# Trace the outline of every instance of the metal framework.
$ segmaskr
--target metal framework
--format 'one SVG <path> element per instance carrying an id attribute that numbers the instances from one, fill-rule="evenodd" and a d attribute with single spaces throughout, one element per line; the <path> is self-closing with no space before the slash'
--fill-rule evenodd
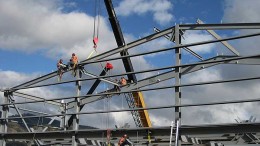
<path id="1" fill-rule="evenodd" d="M 250 65 L 260 65 L 260 54 L 247 56 L 240 56 L 239 52 L 226 41 L 252 37 L 260 35 L 260 33 L 257 33 L 226 38 L 222 38 L 213 30 L 246 29 L 260 29 L 260 23 L 243 23 L 221 24 L 205 24 L 199 19 L 196 24 L 179 24 L 164 30 L 155 29 L 155 33 L 127 44 L 125 44 L 121 30 L 116 30 L 120 38 L 117 39 L 118 47 L 80 62 L 78 66 L 83 67 L 88 64 L 107 61 L 122 59 L 126 68 L 126 73 L 113 75 L 106 75 L 107 68 L 104 68 L 100 75 L 92 74 L 83 69 L 77 70 L 77 74 L 83 73 L 89 76 L 89 78 L 82 78 L 79 74 L 77 79 L 66 81 L 41 84 L 40 83 L 58 75 L 56 71 L 43 76 L 13 87 L 6 89 L 0 91 L 4 93 L 3 101 L 0 105 L 2 108 L 0 134 L 0 146 L 5 146 L 8 141 L 12 140 L 32 142 L 36 145 L 71 145 L 75 146 L 80 145 L 98 145 L 105 144 L 106 140 L 102 139 L 107 132 L 107 129 L 89 129 L 83 130 L 79 129 L 80 115 L 84 115 L 106 113 L 130 111 L 138 128 L 125 128 L 111 129 L 112 136 L 111 145 L 116 145 L 119 137 L 126 133 L 132 138 L 131 140 L 137 145 L 157 144 L 162 145 L 172 145 L 173 141 L 177 145 L 194 145 L 223 144 L 227 145 L 242 144 L 259 144 L 260 128 L 259 130 L 260 123 L 251 122 L 227 124 L 207 125 L 183 125 L 181 108 L 190 107 L 243 103 L 248 102 L 259 102 L 260 99 L 247 99 L 232 101 L 223 101 L 195 104 L 182 104 L 182 87 L 203 85 L 216 84 L 231 82 L 240 82 L 250 80 L 258 80 L 260 77 L 253 77 L 234 79 L 183 84 L 181 82 L 181 77 L 204 69 L 222 64 L 239 65 L 237 64 Z M 130 59 L 137 56 L 142 56 L 165 51 L 175 51 L 175 64 L 171 66 L 138 71 L 134 71 Z M 76 83 L 76 92 L 75 96 L 61 98 L 57 97 L 49 99 L 23 93 L 18 90 L 32 88 L 58 85 L 67 83 Z M 145 103 L 141 94 L 142 91 L 160 91 L 164 89 L 174 89 L 175 104 L 166 106 L 148 107 L 141 105 L 136 105 L 136 101 L 140 100 Z M 80 110 L 86 105 L 118 94 L 125 94 L 129 107 L 128 109 L 84 112 Z M 141 117 L 149 118 L 147 111 L 156 109 L 172 109 L 175 117 L 174 121 L 174 125 L 166 125 L 162 127 L 157 127 L 145 126 Z M 187 47 L 220 42 L 231 51 L 235 55 L 229 56 L 223 55 L 205 59 Z M 59 118 L 62 123 L 58 131 L 48 131 L 46 127 L 41 131 L 35 131 L 29 127 L 24 119 L 34 118 L 53 117 Z M 140 45 L 162 37 L 163 37 L 176 44 L 172 47 L 138 54 L 129 54 L 127 51 Z M 217 40 L 212 40 L 187 44 L 182 44 L 182 36 L 186 30 L 206 30 Z M 117 86 L 119 85 L 108 78 L 121 76 L 126 74 L 132 81 L 126 86 L 122 86 L 120 91 L 116 91 L 112 89 L 107 90 L 93 95 L 95 89 L 101 81 Z M 60 108 L 62 112 L 55 114 L 50 114 L 19 107 L 18 106 L 28 103 L 46 103 Z M 28 132 L 24 132 L 12 133 L 8 132 L 8 121 L 21 118 Z M 182 64 L 182 48 L 200 60 L 196 63 Z M 87 95 L 81 95 L 81 83 L 86 81 L 95 80 Z M 138 80 L 136 79 L 135 75 L 153 71 L 163 71 L 159 74 Z M 172 86 L 158 86 L 148 87 L 171 79 L 175 79 Z M 22 116 L 21 110 L 30 112 L 41 113 L 41 116 Z M 8 117 L 9 108 L 14 108 L 20 117 Z M 14 96 L 29 99 L 31 101 L 17 102 L 14 100 Z M 112 23 L 120 24 L 115 18 L 111 18 Z M 122 55 L 119 57 L 109 58 L 113 55 L 119 53 Z M 73 109 L 72 113 L 68 113 L 68 109 Z M 70 99 L 70 102 L 65 102 L 66 99 Z M 113 11 L 108 13 L 115 15 Z"/>

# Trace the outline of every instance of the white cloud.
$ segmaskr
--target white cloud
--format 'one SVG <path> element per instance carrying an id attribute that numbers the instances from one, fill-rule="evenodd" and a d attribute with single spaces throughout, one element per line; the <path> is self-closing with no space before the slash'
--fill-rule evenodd
<path id="1" fill-rule="evenodd" d="M 193 43 L 206 41 L 213 40 L 213 37 L 209 34 L 207 32 L 201 31 L 186 31 L 184 35 L 185 39 L 183 39 L 183 43 L 181 44 L 188 44 Z M 206 54 L 206 53 L 210 53 L 212 50 L 216 45 L 212 43 L 210 44 L 194 46 L 195 47 L 188 47 L 197 53 Z"/>
<path id="2" fill-rule="evenodd" d="M 84 60 L 93 49 L 92 37 L 93 33 L 93 24 L 94 18 L 84 13 L 78 12 L 63 13 L 61 10 L 63 5 L 58 1 L 38 1 L 28 0 L 24 1 L 14 0 L 9 1 L 0 1 L 0 18 L 1 22 L 0 27 L 0 43 L 1 49 L 22 51 L 27 52 L 31 52 L 44 51 L 49 57 L 56 58 L 60 56 L 68 58 L 73 51 L 80 56 Z M 115 45 L 113 35 L 102 16 L 100 19 L 100 32 L 103 33 L 99 35 L 100 41 L 98 51 L 101 52 L 105 50 L 113 48 Z"/>
<path id="3" fill-rule="evenodd" d="M 9 88 L 27 81 L 32 79 L 33 78 L 38 76 L 39 75 L 38 73 L 28 74 L 24 74 L 12 71 L 0 71 L 0 88 L 4 89 Z M 33 95 L 47 99 L 51 98 L 55 98 L 59 97 L 62 93 L 62 91 L 60 90 L 54 90 L 50 88 L 44 88 L 39 88 L 29 89 L 21 91 L 21 92 L 26 93 L 30 95 Z M 21 104 L 16 106 L 20 107 L 33 110 L 37 110 L 42 112 L 53 113 L 57 112 L 58 108 L 48 104 L 42 103 L 32 103 L 28 104 Z M 27 100 L 21 97 L 14 96 L 15 102 L 21 102 L 30 101 L 28 98 Z M 1 95 L 0 97 L 3 98 L 3 93 L 0 94 Z M 14 113 L 12 114 L 17 114 L 15 113 Z"/>
<path id="4" fill-rule="evenodd" d="M 29 75 L 15 72 L 13 71 L 0 71 L 0 79 L 1 83 L 0 84 L 0 88 L 5 89 L 5 88 L 9 88 L 16 85 L 20 83 L 22 83 L 29 80 L 30 79 L 31 79 L 37 75 L 37 73 Z"/>
<path id="5" fill-rule="evenodd" d="M 222 78 L 220 72 L 215 70 L 200 70 L 202 71 L 198 71 L 194 73 L 192 74 L 194 75 L 190 75 L 188 79 L 190 83 L 191 82 L 195 83 L 198 82 L 204 82 L 209 81 L 220 80 Z"/>
<path id="6" fill-rule="evenodd" d="M 120 2 L 119 6 L 115 8 L 117 15 L 126 16 L 130 16 L 128 15 L 135 14 L 142 15 L 149 12 L 153 13 L 153 19 L 160 24 L 168 23 L 172 21 L 174 18 L 174 17 L 170 12 L 170 11 L 173 7 L 172 3 L 170 1 L 166 0 L 133 0 L 129 1 L 127 0 L 123 0 L 125 1 Z"/>
<path id="7" fill-rule="evenodd" d="M 224 14 L 223 18 L 224 22 L 231 23 L 229 22 L 238 23 L 244 23 L 255 22 L 259 22 L 260 20 L 260 16 L 258 15 L 260 12 L 260 1 L 258 0 L 250 0 L 246 1 L 240 0 L 225 0 L 225 7 Z"/>
<path id="8" fill-rule="evenodd" d="M 258 0 L 242 1 L 230 0 L 226 0 L 225 3 L 225 7 L 223 19 L 225 23 L 252 23 L 257 22 L 257 24 L 260 20 L 260 16 L 258 15 L 260 12 L 260 1 Z M 257 53 L 258 55 L 260 52 L 258 47 L 260 44 L 259 45 L 260 39 L 259 35 L 258 37 L 254 37 L 243 39 L 236 41 L 237 43 L 236 47 L 241 54 L 242 55 L 246 55 L 253 54 Z M 238 36 L 239 35 L 250 34 L 255 33 L 260 31 L 258 30 L 240 30 L 236 32 Z"/>

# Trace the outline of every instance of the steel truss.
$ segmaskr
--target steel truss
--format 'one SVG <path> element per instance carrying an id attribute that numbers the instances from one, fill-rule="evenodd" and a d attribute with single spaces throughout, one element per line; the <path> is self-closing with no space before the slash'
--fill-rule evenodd
<path id="1" fill-rule="evenodd" d="M 248 65 L 260 65 L 260 54 L 247 56 L 239 56 L 239 52 L 234 48 L 228 44 L 227 40 L 232 40 L 252 37 L 260 35 L 260 33 L 257 33 L 226 38 L 222 38 L 213 31 L 216 30 L 239 29 L 260 29 L 260 23 L 243 23 L 221 24 L 205 24 L 201 21 L 198 21 L 199 24 L 182 24 L 174 26 L 164 30 L 156 30 L 156 33 L 108 51 L 80 62 L 79 66 L 83 67 L 84 65 L 101 62 L 128 58 L 166 51 L 175 51 L 175 65 L 167 67 L 137 71 L 130 71 L 122 74 L 112 75 L 104 75 L 100 76 L 84 72 L 91 78 L 83 79 L 78 77 L 76 80 L 64 81 L 56 83 L 38 84 L 44 81 L 57 76 L 57 72 L 53 72 L 43 76 L 24 83 L 1 91 L 4 92 L 4 102 L 0 104 L 2 108 L 0 135 L 0 146 L 6 146 L 6 141 L 12 139 L 29 141 L 33 138 L 35 145 L 42 145 L 46 144 L 53 145 L 59 143 L 62 145 L 79 145 L 84 138 L 102 141 L 104 143 L 107 141 L 101 139 L 107 131 L 107 129 L 79 130 L 79 115 L 84 114 L 94 114 L 116 112 L 131 111 L 136 117 L 136 123 L 141 125 L 137 111 L 171 108 L 175 110 L 175 123 L 180 122 L 179 134 L 175 135 L 178 140 L 177 145 L 188 144 L 194 145 L 199 144 L 205 145 L 212 141 L 215 141 L 227 144 L 235 144 L 239 138 L 243 139 L 242 144 L 260 143 L 259 138 L 260 128 L 259 130 L 260 123 L 242 123 L 214 125 L 198 125 L 194 126 L 181 124 L 181 108 L 198 106 L 242 103 L 245 102 L 259 102 L 260 99 L 249 99 L 233 101 L 221 101 L 209 103 L 191 104 L 181 104 L 181 87 L 204 85 L 260 79 L 260 77 L 253 77 L 215 81 L 184 84 L 181 83 L 181 77 L 206 68 L 223 64 L 228 64 L 237 65 L 241 64 Z M 133 92 L 148 91 L 154 90 L 157 91 L 170 88 L 175 90 L 175 105 L 141 108 L 137 108 L 131 98 L 128 98 L 131 104 L 128 109 L 100 111 L 82 112 L 79 110 L 86 104 L 98 101 L 113 95 L 124 94 L 131 96 Z M 162 127 L 121 129 L 112 129 L 114 140 L 115 144 L 119 137 L 126 133 L 133 138 L 134 144 L 143 145 L 150 143 L 163 145 L 169 143 L 170 133 L 171 128 L 169 124 L 168 126 Z M 126 86 L 123 86 L 120 91 L 109 90 L 96 94 L 81 95 L 81 82 L 85 81 L 94 80 L 104 81 L 116 85 L 118 85 L 107 78 L 127 75 L 140 74 L 153 71 L 162 71 L 162 73 L 130 83 Z M 41 97 L 20 92 L 19 90 L 40 87 L 51 86 L 76 82 L 76 95 L 71 97 L 45 99 Z M 107 58 L 120 52 L 129 50 L 135 47 L 161 37 L 165 37 L 176 44 L 172 47 L 138 54 L 129 54 L 119 57 Z M 36 117 L 59 117 L 63 123 L 62 130 L 47 132 L 46 129 L 41 132 L 36 132 L 30 129 L 24 119 L 29 118 L 34 118 Z M 208 59 L 204 59 L 197 53 L 190 51 L 189 47 L 218 42 L 223 43 L 229 50 L 235 54 L 234 56 L 217 56 Z M 20 104 L 33 103 L 38 103 L 42 102 L 62 108 L 62 112 L 59 114 L 40 113 L 43 115 L 37 116 L 22 116 L 20 110 L 30 111 L 32 110 L 16 107 Z M 188 44 L 181 44 L 182 34 L 187 30 L 206 30 L 217 39 L 213 40 Z M 12 133 L 7 132 L 8 126 L 8 121 L 19 118 L 22 119 L 27 128 L 28 132 Z M 199 57 L 200 61 L 195 63 L 187 64 L 182 64 L 181 60 L 182 54 L 180 49 L 184 49 L 196 57 Z M 171 79 L 175 79 L 175 84 L 171 86 L 165 86 L 149 88 L 143 88 L 166 81 Z M 8 117 L 9 107 L 15 108 L 20 117 Z M 16 102 L 12 97 L 14 96 L 20 97 L 32 100 L 25 102 Z M 72 129 L 68 129 L 68 116 L 72 116 Z M 246 140 L 238 136 L 240 134 L 247 134 L 251 141 Z M 61 103 L 66 99 L 74 99 L 71 102 Z M 201 140 L 188 141 L 188 138 L 196 138 Z M 68 113 L 67 110 L 73 108 L 74 113 Z M 63 139 L 62 143 L 57 139 Z M 211 135 L 216 135 L 213 139 Z M 51 140 L 54 143 L 47 142 Z M 149 137 L 151 132 L 151 138 L 146 138 Z M 176 124 L 173 128 L 176 129 Z M 192 137 L 185 137 L 187 135 Z"/>

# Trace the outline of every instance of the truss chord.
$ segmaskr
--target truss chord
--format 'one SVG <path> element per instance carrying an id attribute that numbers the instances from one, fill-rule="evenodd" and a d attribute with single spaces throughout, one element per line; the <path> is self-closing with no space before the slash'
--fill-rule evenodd
<path id="1" fill-rule="evenodd" d="M 49 99 L 34 101 L 20 102 L 16 102 L 16 104 L 20 104 L 31 103 L 43 102 L 57 100 L 66 99 L 70 99 L 78 97 L 80 98 L 85 97 L 101 96 L 103 95 L 105 96 L 113 94 L 128 93 L 133 92 L 148 91 L 162 89 L 164 89 L 173 88 L 177 86 L 169 86 L 160 87 L 145 89 L 132 90 L 128 91 L 116 92 L 105 93 L 90 95 L 77 96 L 67 97 L 61 98 Z M 194 83 L 188 84 L 176 85 L 180 87 L 194 86 L 197 85 L 214 84 L 219 83 L 234 82 L 238 81 L 253 80 L 260 79 L 260 77 L 253 77 L 249 78 L 244 78 L 236 79 L 226 80 L 212 81 L 208 82 Z M 8 103 L 10 104 L 0 104 L 0 106 L 11 105 L 13 104 Z"/>
<path id="2" fill-rule="evenodd" d="M 250 37 L 252 37 L 260 35 L 260 33 L 255 33 L 251 34 L 243 35 L 233 37 L 223 38 L 225 39 L 214 40 L 199 42 L 187 44 L 177 45 L 179 46 L 174 46 L 173 49 L 188 47 L 199 45 L 201 45 L 213 43 L 224 41 L 239 39 Z M 109 52 L 110 54 L 106 56 L 102 56 L 103 54 L 106 55 L 106 52 L 102 54 L 95 56 L 94 57 L 87 60 L 81 62 L 81 65 L 83 65 L 89 61 L 91 61 L 91 60 L 96 58 L 97 60 L 102 59 L 106 57 L 108 57 L 117 53 L 121 51 L 122 50 L 127 50 L 131 48 L 132 47 L 126 46 L 125 47 L 127 48 L 123 48 L 123 49 L 119 47 L 120 48 L 113 49 L 117 52 L 113 52 L 112 50 Z"/>
<path id="3" fill-rule="evenodd" d="M 233 29 L 260 29 L 260 23 L 225 23 L 221 24 L 180 24 L 180 29 L 183 30 L 216 30 Z"/>
<path id="4" fill-rule="evenodd" d="M 251 37 L 260 35 L 260 33 L 253 33 L 255 34 L 244 35 L 222 39 L 217 40 L 207 41 L 197 43 L 193 43 L 189 44 L 181 45 L 173 47 L 174 48 L 181 48 L 193 46 L 206 44 L 218 42 L 224 41 L 237 39 Z M 38 78 L 35 79 L 22 84 L 11 88 L 13 90 L 19 90 L 16 88 L 23 87 L 27 87 L 31 85 L 35 84 L 39 82 L 53 77 L 57 75 L 57 70 L 56 72 L 50 73 L 42 77 Z M 90 61 L 96 58 L 99 59 L 97 58 L 101 56 L 103 57 L 99 58 L 102 59 L 109 56 L 113 55 L 123 50 L 119 47 L 112 50 L 98 55 L 86 60 L 81 62 L 79 65 L 83 65 L 87 63 L 86 62 Z M 122 49 L 124 50 L 130 49 L 129 45 L 126 45 L 127 49 L 125 48 Z M 108 53 L 110 53 L 110 55 L 107 56 L 102 56 L 104 55 Z M 157 33 L 161 33 L 165 31 L 161 31 Z M 162 36 L 165 35 L 164 33 Z M 112 51 L 115 50 L 116 52 Z M 114 54 L 111 54 L 112 52 Z M 134 47 L 133 45 L 132 47 Z"/>
<path id="5" fill-rule="evenodd" d="M 73 115 L 90 114 L 99 114 L 103 113 L 120 112 L 130 111 L 137 110 L 135 111 L 142 110 L 147 110 L 164 109 L 168 108 L 183 107 L 188 107 L 205 106 L 214 105 L 231 104 L 240 103 L 255 102 L 259 102 L 260 100 L 260 99 L 249 99 L 247 100 L 237 100 L 227 101 L 217 102 L 207 103 L 191 104 L 173 105 L 163 106 L 159 106 L 146 108 L 142 108 L 126 109 L 115 110 L 101 111 L 83 112 L 75 113 L 57 114 L 44 115 L 38 116 L 25 116 L 22 118 L 34 118 L 41 117 L 39 118 L 47 117 L 62 116 L 69 115 Z M 8 119 L 20 119 L 20 117 L 8 117 L 10 118 L 5 118 Z M 0 120 L 6 119 L 4 118 L 0 118 Z"/>
<path id="6" fill-rule="evenodd" d="M 260 57 L 260 54 L 256 55 L 241 57 L 230 57 L 226 59 L 218 60 L 208 61 L 206 60 L 201 62 L 188 64 L 177 65 L 175 66 L 164 67 L 155 69 L 143 70 L 144 71 L 131 72 L 120 74 L 104 76 L 95 77 L 91 78 L 83 79 L 79 79 L 68 81 L 61 82 L 57 83 L 53 83 L 49 84 L 34 86 L 21 88 L 13 89 L 12 90 L 26 89 L 31 88 L 42 87 L 47 86 L 60 84 L 73 82 L 78 81 L 92 80 L 94 79 L 107 78 L 116 77 L 124 75 L 133 74 L 137 74 L 141 73 L 157 71 L 162 70 L 171 69 L 181 67 L 193 66 L 198 65 L 214 63 L 227 62 L 228 64 L 228 61 L 239 60 L 250 58 L 256 58 Z M 217 56 L 219 57 L 214 57 L 210 59 L 221 57 L 222 56 Z M 222 58 L 225 57 L 224 55 Z"/>
<path id="7" fill-rule="evenodd" d="M 225 134 L 240 133 L 251 133 L 260 132 L 259 125 L 260 127 L 260 123 L 240 123 L 232 124 L 224 123 L 226 124 L 221 124 L 215 125 L 211 124 L 197 125 L 182 125 L 179 130 L 182 131 L 183 136 L 184 135 L 194 135 L 199 134 L 203 135 L 208 134 L 220 134 L 227 133 Z M 85 137 L 92 138 L 96 138 L 101 137 L 100 133 L 104 133 L 108 130 L 106 129 L 86 129 L 82 130 L 76 130 L 60 131 L 38 132 L 26 133 L 22 132 L 18 133 L 1 133 L 0 138 L 11 139 L 31 139 L 34 134 L 37 139 L 70 138 L 71 134 L 77 133 L 77 138 Z M 166 126 L 162 127 L 152 127 L 154 128 L 148 127 L 150 128 L 144 127 L 140 128 L 118 129 L 111 129 L 112 133 L 113 133 L 113 137 L 120 137 L 123 133 L 127 131 L 129 136 L 134 137 L 136 136 L 136 132 L 138 132 L 140 138 L 142 136 L 146 136 L 146 134 L 147 130 L 152 131 L 153 131 L 153 136 L 161 136 L 166 135 L 168 136 L 170 132 L 170 126 Z"/>

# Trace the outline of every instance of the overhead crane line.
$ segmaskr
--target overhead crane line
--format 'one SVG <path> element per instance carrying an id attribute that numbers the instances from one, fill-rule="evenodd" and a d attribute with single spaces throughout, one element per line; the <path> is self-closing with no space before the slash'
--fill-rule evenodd
<path id="1" fill-rule="evenodd" d="M 119 47 L 103 53 L 90 58 L 85 60 L 79 64 L 84 65 L 91 61 L 95 59 L 98 60 L 102 59 L 111 55 L 118 53 L 123 50 L 129 49 L 138 45 L 148 42 L 165 35 L 171 33 L 174 28 L 174 26 L 167 29 L 163 30 L 159 32 L 140 39 L 130 43 L 122 47 Z M 180 29 L 192 29 L 196 30 L 211 29 L 260 29 L 260 23 L 233 23 L 231 24 L 203 24 L 205 25 L 198 24 L 180 25 Z M 11 88 L 10 90 L 16 90 L 15 88 L 23 87 L 27 87 L 35 84 L 53 77 L 57 75 L 57 71 L 45 75 L 40 77 L 21 84 Z M 227 40 L 231 40 L 236 39 L 250 37 L 255 36 L 258 34 L 255 34 L 251 35 L 246 35 L 239 37 L 233 37 L 226 39 L 222 39 L 217 41 L 211 42 L 210 43 L 218 42 Z M 187 47 L 197 45 L 201 45 L 199 44 L 193 43 L 191 44 L 178 46 L 181 47 Z M 205 44 L 207 43 L 202 43 Z M 178 47 L 173 47 L 176 48 Z"/>

